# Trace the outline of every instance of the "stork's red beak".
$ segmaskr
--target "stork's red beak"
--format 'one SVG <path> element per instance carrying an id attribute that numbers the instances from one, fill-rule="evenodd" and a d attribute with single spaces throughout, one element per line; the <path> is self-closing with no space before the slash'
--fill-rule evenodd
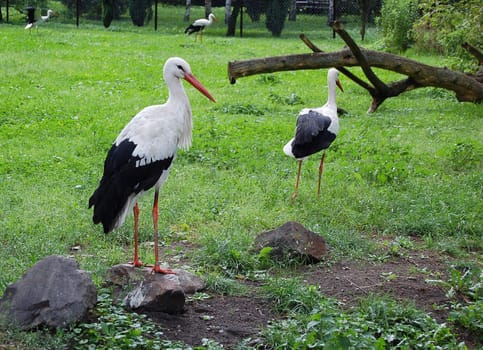
<path id="1" fill-rule="evenodd" d="M 184 77 L 184 79 L 188 82 L 194 87 L 198 90 L 209 99 L 214 102 L 216 103 L 216 101 L 208 91 L 192 74 L 186 73 Z"/>
<path id="2" fill-rule="evenodd" d="M 336 81 L 336 84 L 342 92 L 344 92 L 343 88 L 338 78 Z"/>

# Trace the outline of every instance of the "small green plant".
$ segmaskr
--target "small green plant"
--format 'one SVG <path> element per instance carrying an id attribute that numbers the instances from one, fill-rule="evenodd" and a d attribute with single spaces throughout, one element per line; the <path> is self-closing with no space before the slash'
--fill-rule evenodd
<path id="1" fill-rule="evenodd" d="M 258 255 L 258 259 L 260 268 L 267 268 L 271 266 L 271 253 L 273 250 L 273 248 L 271 247 L 265 247 L 261 249 Z"/>
<path id="2" fill-rule="evenodd" d="M 235 280 L 230 278 L 225 277 L 217 273 L 207 273 L 204 277 L 204 281 L 208 290 L 214 293 L 221 295 L 241 295 L 247 291 L 246 287 Z"/>
<path id="3" fill-rule="evenodd" d="M 152 349 L 169 349 L 178 348 L 183 344 L 161 339 L 163 334 L 161 330 L 144 315 L 131 312 L 126 312 L 122 307 L 114 305 L 112 300 L 107 290 L 98 295 L 98 302 L 96 310 L 97 314 L 97 320 L 91 323 L 83 323 L 73 327 L 69 333 L 71 338 L 69 348 L 77 350 L 104 349 L 131 349 L 133 348 L 151 350 Z"/>
<path id="4" fill-rule="evenodd" d="M 444 287 L 447 291 L 446 295 L 452 299 L 451 310 L 448 320 L 466 329 L 475 334 L 476 338 L 482 339 L 483 335 L 483 298 L 481 291 L 483 276 L 483 272 L 481 268 L 477 266 L 465 266 L 461 268 L 457 266 L 452 266 L 449 272 L 449 276 L 448 280 L 428 280 L 428 283 L 436 284 Z"/>
<path id="5" fill-rule="evenodd" d="M 381 277 L 385 279 L 387 281 L 392 281 L 396 279 L 397 277 L 397 275 L 393 272 L 383 272 L 382 274 L 381 272 Z"/>
<path id="6" fill-rule="evenodd" d="M 268 280 L 264 288 L 264 292 L 266 297 L 274 302 L 277 310 L 284 313 L 300 313 L 298 312 L 306 313 L 313 309 L 317 305 L 320 294 L 315 286 L 311 285 L 307 287 L 303 282 L 295 278 L 273 278 Z"/>
<path id="7" fill-rule="evenodd" d="M 452 166 L 454 170 L 459 171 L 470 169 L 474 167 L 481 161 L 481 157 L 479 157 L 475 149 L 475 147 L 472 143 L 458 142 L 454 147 L 451 153 Z"/>
<path id="8" fill-rule="evenodd" d="M 303 100 L 295 93 L 291 93 L 288 97 L 283 97 L 278 95 L 272 91 L 271 90 L 269 97 L 272 102 L 276 104 L 289 105 L 300 105 L 304 104 Z"/>
<path id="9" fill-rule="evenodd" d="M 277 75 L 273 74 L 264 74 L 257 77 L 257 81 L 265 84 L 272 85 L 279 84 L 281 81 L 279 77 Z"/>
<path id="10" fill-rule="evenodd" d="M 231 113 L 236 114 L 242 114 L 260 116 L 265 114 L 265 112 L 261 109 L 253 104 L 243 104 L 237 103 L 235 104 L 227 104 L 223 106 L 222 107 L 222 111 L 227 114 Z"/>
<path id="11" fill-rule="evenodd" d="M 447 281 L 439 279 L 440 280 L 427 280 L 428 283 L 440 285 L 447 290 L 446 294 L 448 298 L 453 298 L 460 296 L 467 298 L 474 301 L 481 299 L 481 287 L 483 275 L 481 269 L 477 266 L 472 266 L 460 268 L 456 266 L 452 266 L 449 272 L 449 277 Z"/>
<path id="12" fill-rule="evenodd" d="M 346 311 L 341 309 L 335 301 L 318 294 L 309 311 L 299 314 L 293 318 L 272 324 L 263 334 L 266 342 L 270 348 L 277 348 L 306 349 L 310 348 L 331 349 L 453 349 L 465 349 L 465 345 L 457 342 L 456 338 L 445 324 L 439 324 L 427 314 L 410 305 L 403 305 L 389 299 L 372 296 L 362 300 L 359 306 Z"/>
<path id="13" fill-rule="evenodd" d="M 458 325 L 463 328 L 468 330 L 475 335 L 475 338 L 479 339 L 483 339 L 483 301 L 481 299 L 471 304 L 463 305 L 459 304 L 453 305 L 453 309 L 450 313 L 448 319 L 449 321 Z"/>

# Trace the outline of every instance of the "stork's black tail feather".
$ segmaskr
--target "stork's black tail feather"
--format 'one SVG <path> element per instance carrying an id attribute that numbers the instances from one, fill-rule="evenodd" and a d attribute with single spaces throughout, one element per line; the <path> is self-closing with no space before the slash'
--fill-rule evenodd
<path id="1" fill-rule="evenodd" d="M 129 196 L 127 193 L 123 193 L 119 191 L 115 183 L 111 183 L 109 184 L 101 180 L 99 187 L 89 199 L 89 208 L 94 207 L 93 220 L 94 224 L 102 223 L 104 232 L 107 233 L 113 230 L 121 211 L 125 205 Z"/>
<path id="2" fill-rule="evenodd" d="M 200 31 L 203 28 L 200 26 L 195 26 L 192 24 L 185 29 L 185 33 L 188 33 L 188 35 L 191 35 L 192 33 Z"/>
<path id="3" fill-rule="evenodd" d="M 153 187 L 161 177 L 164 172 L 168 170 L 175 155 L 169 157 L 140 165 L 142 159 L 138 156 L 132 156 L 137 144 L 127 139 L 121 142 L 117 145 L 112 146 L 106 158 L 104 166 L 104 174 L 98 187 L 89 200 L 89 208 L 94 206 L 93 223 L 103 223 L 104 232 L 107 233 L 120 226 L 123 222 L 129 206 L 134 205 L 132 200 L 136 200 L 141 191 L 146 191 Z"/>
<path id="4" fill-rule="evenodd" d="M 115 227 L 121 212 L 125 206 L 128 199 L 132 192 L 132 188 L 126 185 L 126 175 L 119 169 L 122 169 L 122 164 L 131 164 L 128 160 L 135 147 L 133 143 L 126 140 L 117 146 L 113 145 L 107 155 L 104 165 L 104 173 L 99 185 L 89 200 L 89 208 L 94 207 L 93 221 L 95 224 L 102 223 L 105 233 L 112 231 Z"/>

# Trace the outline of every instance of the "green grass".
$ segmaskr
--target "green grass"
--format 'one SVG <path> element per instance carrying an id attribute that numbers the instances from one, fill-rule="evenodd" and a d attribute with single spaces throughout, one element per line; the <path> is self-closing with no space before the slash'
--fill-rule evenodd
<path id="1" fill-rule="evenodd" d="M 367 233 L 396 236 L 420 235 L 430 248 L 448 252 L 460 258 L 477 259 L 482 250 L 482 173 L 483 137 L 482 106 L 458 103 L 450 93 L 436 89 L 420 89 L 386 101 L 374 115 L 366 114 L 370 101 L 369 94 L 342 76 L 345 93 L 338 95 L 338 104 L 350 113 L 341 117 L 341 132 L 327 155 L 321 197 L 316 197 L 318 156 L 305 162 L 298 199 L 290 202 L 295 180 L 296 162 L 283 154 L 282 147 L 292 136 L 297 112 L 304 106 L 320 106 L 326 99 L 326 70 L 286 72 L 243 78 L 231 86 L 227 76 L 227 63 L 232 60 L 310 52 L 297 36 L 303 32 L 323 50 L 337 50 L 345 44 L 339 38 L 333 39 L 324 17 L 299 16 L 297 23 L 287 22 L 281 38 L 273 38 L 262 23 L 245 22 L 244 38 L 226 38 L 224 26 L 219 23 L 207 30 L 202 45 L 184 35 L 183 8 L 160 7 L 160 21 L 167 22 L 155 32 L 151 26 L 140 28 L 132 26 L 129 20 L 117 21 L 107 30 L 99 23 L 82 21 L 79 29 L 61 17 L 30 33 L 25 31 L 20 17 L 0 26 L 1 47 L 0 126 L 0 293 L 39 260 L 51 254 L 74 255 L 83 269 L 89 270 L 98 286 L 103 282 L 106 267 L 131 259 L 132 217 L 115 233 L 104 235 L 101 228 L 93 225 L 87 202 L 99 181 L 106 152 L 123 126 L 143 107 L 164 102 L 168 94 L 162 79 L 162 66 L 167 58 L 176 55 L 188 60 L 195 74 L 218 101 L 214 105 L 190 87 L 186 87 L 192 106 L 194 118 L 193 146 L 188 152 L 180 151 L 169 178 L 161 192 L 160 232 L 168 244 L 181 233 L 202 247 L 193 253 L 194 270 L 212 273 L 212 284 L 223 290 L 235 288 L 223 278 L 238 274 L 250 274 L 257 266 L 258 257 L 250 250 L 253 236 L 293 219 L 323 235 L 331 245 L 333 258 L 359 259 L 369 257 L 378 246 L 367 238 Z M 141 199 L 141 241 L 152 241 L 150 211 L 152 195 Z M 378 33 L 371 27 L 362 46 L 377 47 Z M 384 81 L 398 79 L 392 72 L 377 71 Z M 423 62 L 437 65 L 438 57 L 417 56 Z M 143 261 L 153 261 L 151 249 L 142 249 Z M 201 18 L 204 9 L 194 7 L 191 18 Z M 358 28 L 354 25 L 347 30 L 358 40 Z M 80 252 L 71 253 L 71 246 L 81 246 Z M 223 19 L 223 9 L 215 9 L 217 16 Z"/>

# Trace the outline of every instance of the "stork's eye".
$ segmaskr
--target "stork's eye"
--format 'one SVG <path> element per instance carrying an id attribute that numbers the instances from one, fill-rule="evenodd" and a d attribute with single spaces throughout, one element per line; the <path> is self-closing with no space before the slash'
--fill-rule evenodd
<path id="1" fill-rule="evenodd" d="M 182 71 L 184 71 L 183 67 L 181 65 L 177 65 L 177 68 L 181 70 Z"/>

